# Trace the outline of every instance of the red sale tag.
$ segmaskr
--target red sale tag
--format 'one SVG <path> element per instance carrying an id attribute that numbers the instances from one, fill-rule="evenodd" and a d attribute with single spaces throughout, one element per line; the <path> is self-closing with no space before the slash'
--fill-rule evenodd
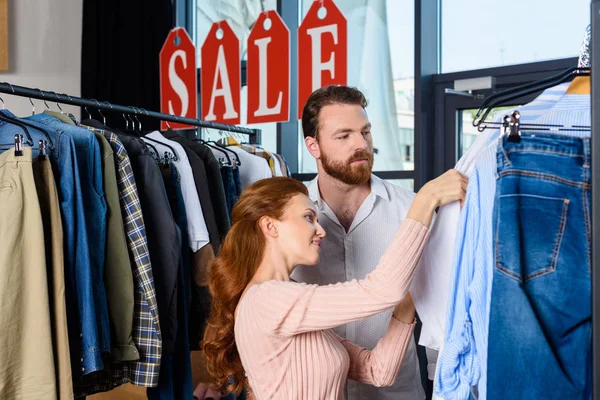
<path id="1" fill-rule="evenodd" d="M 298 30 L 298 114 L 298 119 L 301 119 L 303 108 L 307 99 L 314 90 L 330 85 L 347 85 L 347 24 L 345 18 L 332 0 L 315 0 L 312 5 Z"/>
<path id="2" fill-rule="evenodd" d="M 247 74 L 248 98 L 247 123 L 285 122 L 289 121 L 290 87 L 290 34 L 289 30 L 277 12 L 272 10 L 261 13 L 250 34 L 248 41 Z"/>
<path id="3" fill-rule="evenodd" d="M 208 121 L 226 124 L 240 124 L 240 102 L 241 82 L 240 49 L 239 41 L 232 29 L 226 21 L 221 21 L 213 24 L 201 49 L 201 97 L 202 119 Z"/>
<path id="4" fill-rule="evenodd" d="M 179 27 L 171 30 L 160 52 L 160 78 L 161 112 L 188 118 L 197 119 L 197 76 L 195 47 L 190 37 L 184 28 Z M 173 129 L 188 129 L 194 127 L 183 124 L 169 123 Z M 161 129 L 165 131 L 168 127 L 165 121 L 161 121 Z"/>

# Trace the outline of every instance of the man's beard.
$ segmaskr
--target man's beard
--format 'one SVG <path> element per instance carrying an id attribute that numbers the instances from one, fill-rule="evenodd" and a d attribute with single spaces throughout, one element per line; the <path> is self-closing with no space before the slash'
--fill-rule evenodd
<path id="1" fill-rule="evenodd" d="M 369 181 L 371 176 L 373 165 L 373 155 L 371 152 L 364 150 L 356 153 L 345 162 L 337 161 L 331 161 L 325 154 L 321 154 L 321 162 L 325 172 L 332 177 L 348 185 L 358 185 L 363 184 Z M 353 166 L 351 163 L 362 159 L 366 159 L 368 163 Z"/>

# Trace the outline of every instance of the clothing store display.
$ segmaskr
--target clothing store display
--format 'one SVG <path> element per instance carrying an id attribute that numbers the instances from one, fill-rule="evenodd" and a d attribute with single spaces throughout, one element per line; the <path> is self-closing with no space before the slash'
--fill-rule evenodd
<path id="1" fill-rule="evenodd" d="M 163 134 L 165 138 L 178 143 L 184 150 L 192 170 L 195 186 L 203 212 L 204 221 L 208 231 L 210 243 L 213 248 L 215 254 L 219 253 L 221 239 L 212 200 L 211 201 L 209 183 L 206 168 L 203 160 L 183 141 L 187 140 L 173 131 L 168 131 Z M 184 139 L 179 141 L 179 138 Z"/>
<path id="2" fill-rule="evenodd" d="M 424 258 L 437 261 L 424 264 L 426 268 L 436 266 L 435 281 L 444 291 L 440 299 L 424 291 L 415 302 L 418 312 L 423 315 L 424 325 L 421 333 L 420 344 L 440 350 L 435 381 L 437 394 L 447 396 L 463 387 L 468 388 L 476 383 L 474 376 L 478 376 L 479 388 L 486 388 L 487 342 L 493 253 L 480 253 L 492 247 L 487 240 L 493 235 L 491 222 L 495 187 L 495 160 L 496 146 L 499 130 L 487 130 L 482 132 L 454 168 L 471 178 L 470 185 L 462 210 L 457 203 L 446 205 L 439 210 L 428 247 L 424 250 Z M 546 90 L 532 102 L 519 109 L 522 122 L 534 120 L 555 105 L 569 86 L 565 84 Z M 479 270 L 486 271 L 475 290 L 462 289 L 458 291 L 453 285 L 459 282 L 466 288 L 471 285 L 474 265 L 490 266 Z M 465 312 L 472 313 L 466 305 L 475 301 L 468 297 L 475 292 L 484 303 L 473 308 L 482 312 L 480 316 L 465 316 Z M 446 304 L 436 310 L 423 308 L 424 303 L 436 303 L 448 304 L 450 293 L 461 293 L 462 300 L 454 298 L 449 309 Z M 467 243 L 463 234 L 457 241 L 457 230 L 466 231 L 467 218 L 473 226 L 469 228 L 477 236 L 468 236 L 472 242 Z M 454 254 L 461 254 L 460 258 L 448 258 L 443 248 L 455 248 Z M 484 190 L 475 190 L 479 182 L 493 182 Z M 413 288 L 417 285 L 425 271 L 420 269 L 416 274 Z M 444 350 L 444 337 L 451 345 L 447 355 Z M 474 242 L 482 243 L 477 252 L 471 251 Z M 455 368 L 460 364 L 467 364 L 469 368 Z M 461 312 L 453 311 L 460 304 Z M 472 196 L 469 191 L 478 192 L 477 196 Z M 481 322 L 474 325 L 472 321 Z M 467 319 L 472 323 L 466 324 Z"/>
<path id="3" fill-rule="evenodd" d="M 0 238 L 0 306 L 1 314 L 0 336 L 0 398 L 5 399 L 25 398 L 30 399 L 58 399 L 49 302 L 49 294 L 44 245 L 44 230 L 32 167 L 32 148 L 24 148 L 22 156 L 16 156 L 14 150 L 6 150 L 0 154 L 0 206 Z M 26 227 L 26 229 L 15 229 L 15 227 Z"/>
<path id="4" fill-rule="evenodd" d="M 42 130 L 48 134 L 54 144 L 54 149 L 49 148 L 48 155 L 53 171 L 59 172 L 54 174 L 59 194 L 63 229 L 64 229 L 66 290 L 67 314 L 72 373 L 76 377 L 102 369 L 104 365 L 101 357 L 93 289 L 91 265 L 81 182 L 77 159 L 77 150 L 72 138 L 61 130 L 48 129 L 30 120 L 29 125 L 40 129 L 27 128 L 34 141 L 47 140 Z M 17 125 L 0 120 L 0 142 L 5 143 L 12 141 L 15 135 L 24 133 Z M 7 110 L 2 110 L 0 113 L 17 118 Z"/>
<path id="5" fill-rule="evenodd" d="M 150 154 L 142 139 L 128 136 L 121 135 L 120 138 L 130 158 L 138 190 L 142 212 L 146 219 L 154 222 L 146 225 L 146 232 L 152 265 L 161 330 L 162 354 L 167 355 L 172 354 L 177 332 L 177 279 L 178 267 L 181 256 L 181 235 L 172 215 L 159 166 Z"/>
<path id="6" fill-rule="evenodd" d="M 162 342 L 152 267 L 149 253 L 144 220 L 132 167 L 126 150 L 116 134 L 98 129 L 90 128 L 106 137 L 113 148 L 117 170 L 117 181 L 119 192 L 119 196 L 129 251 L 131 255 L 132 267 L 135 287 L 134 298 L 133 339 L 139 353 L 139 360 L 134 361 L 108 364 L 106 370 L 85 377 L 75 384 L 75 393 L 79 397 L 110 390 L 122 384 L 130 382 L 137 385 L 150 387 L 156 386 L 158 382 L 162 352 Z"/>
<path id="7" fill-rule="evenodd" d="M 103 162 L 104 191 L 107 205 L 107 231 L 105 276 L 104 276 L 107 299 L 111 320 L 111 361 L 130 361 L 139 359 L 139 354 L 132 339 L 134 300 L 134 292 L 133 277 L 124 229 L 124 225 L 119 198 L 114 153 L 110 144 L 103 134 L 95 132 L 95 136 L 101 147 Z"/>
<path id="8" fill-rule="evenodd" d="M 177 321 L 178 321 L 177 337 L 173 354 L 162 360 L 159 384 L 157 388 L 148 388 L 148 399 L 191 399 L 193 395 L 190 348 L 188 334 L 188 317 L 189 301 L 191 293 L 190 286 L 190 251 L 188 247 L 187 228 L 187 218 L 184 198 L 182 193 L 180 176 L 175 166 L 162 167 L 162 175 L 169 198 L 171 209 L 182 236 L 181 243 L 182 256 L 180 262 L 178 273 L 178 311 Z"/>
<path id="9" fill-rule="evenodd" d="M 314 399 L 327 399 L 336 400 L 343 397 L 345 377 L 367 384 L 381 386 L 393 383 L 409 344 L 414 342 L 412 335 L 414 324 L 405 324 L 387 315 L 386 331 L 371 351 L 338 336 L 329 329 L 389 310 L 404 297 L 427 238 L 428 229 L 417 221 L 406 219 L 398 229 L 378 265 L 366 278 L 324 286 L 286 281 L 270 281 L 251 286 L 240 300 L 235 323 L 236 344 L 251 387 L 257 398 Z"/>
<path id="10" fill-rule="evenodd" d="M 71 367 L 66 310 L 64 261 L 63 248 L 63 233 L 58 194 L 49 160 L 37 157 L 32 164 L 36 190 L 39 202 L 44 232 L 45 255 L 47 276 L 52 333 L 52 342 L 53 346 L 57 393 L 56 398 L 62 400 L 70 400 L 74 398 Z"/>
<path id="11" fill-rule="evenodd" d="M 508 142 L 506 136 L 498 147 L 497 158 L 497 182 L 494 227 L 495 264 L 489 327 L 488 399 L 504 399 L 506 395 L 500 385 L 508 379 L 512 382 L 510 393 L 514 397 L 587 399 L 591 397 L 590 323 L 591 319 L 590 232 L 590 140 L 570 137 L 522 133 L 520 143 Z M 530 381 L 544 380 L 545 384 L 531 385 Z M 522 371 L 528 371 L 528 380 L 521 379 Z"/>
<path id="12" fill-rule="evenodd" d="M 414 193 L 384 181 L 372 174 L 371 179 L 371 191 L 357 212 L 350 228 L 347 233 L 331 209 L 321 197 L 317 177 L 308 184 L 309 197 L 315 204 L 319 218 L 319 222 L 327 233 L 321 244 L 320 260 L 316 267 L 298 266 L 291 276 L 295 281 L 324 285 L 364 278 L 373 271 L 381 257 L 392 243 L 396 230 L 405 218 L 415 195 Z M 425 395 L 422 385 L 415 344 L 411 341 L 396 380 L 390 387 L 380 388 L 350 380 L 347 383 L 346 396 L 352 399 L 368 398 L 387 399 L 424 399 Z M 375 347 L 379 339 L 385 335 L 392 313 L 392 308 L 383 312 L 337 327 L 334 331 L 340 336 L 360 346 L 370 349 Z"/>
<path id="13" fill-rule="evenodd" d="M 498 382 L 510 379 L 510 373 L 522 376 L 531 368 L 516 368 L 517 364 L 512 364 L 510 369 L 502 369 L 507 353 L 518 350 L 515 346 L 513 351 L 504 346 L 502 355 L 492 356 L 488 353 L 495 345 L 492 338 L 494 328 L 490 324 L 492 301 L 506 302 L 511 296 L 493 294 L 492 285 L 499 270 L 494 260 L 498 257 L 494 236 L 496 225 L 493 210 L 497 205 L 496 194 L 498 140 L 500 129 L 483 132 L 472 147 L 479 143 L 488 145 L 482 150 L 478 150 L 475 178 L 472 176 L 458 227 L 459 231 L 465 232 L 463 237 L 457 236 L 452 283 L 449 313 L 446 328 L 446 342 L 440 355 L 434 386 L 436 395 L 444 399 L 459 399 L 473 392 L 480 400 L 489 396 L 498 396 Z M 521 124 L 530 124 L 558 126 L 587 126 L 590 120 L 590 95 L 576 95 L 564 94 L 570 84 L 562 84 L 545 90 L 536 100 L 519 108 Z M 536 390 L 529 379 L 525 382 L 522 378 L 515 380 L 515 398 L 527 397 Z M 589 137 L 589 130 L 582 129 L 562 132 L 549 136 L 547 140 L 560 143 L 562 137 L 582 138 Z M 506 335 L 501 341 L 517 346 L 522 340 L 507 340 Z M 522 252 L 534 251 L 531 246 L 521 246 Z M 561 366 L 568 370 L 568 360 L 560 360 Z M 519 395 L 519 385 L 530 388 Z M 493 373 L 495 384 L 488 383 Z M 584 366 L 589 362 L 580 362 L 580 366 Z M 499 363 L 498 368 L 491 366 Z M 519 228 L 523 231 L 530 228 Z M 586 377 L 578 377 L 584 381 Z"/>
<path id="14" fill-rule="evenodd" d="M 188 213 L 188 226 L 189 246 L 194 252 L 208 244 L 210 240 L 203 210 L 194 181 L 194 175 L 186 153 L 180 144 L 167 139 L 156 131 L 143 136 L 142 139 L 149 138 L 153 140 L 152 144 L 162 153 L 166 151 L 170 151 L 169 147 L 155 142 L 161 142 L 173 147 L 177 153 L 177 159 L 172 161 L 180 172 L 182 183 L 181 188 Z"/>
<path id="15" fill-rule="evenodd" d="M 102 352 L 110 352 L 110 326 L 104 281 L 104 274 L 106 231 L 106 205 L 103 188 L 102 157 L 99 145 L 94 134 L 83 128 L 66 124 L 47 114 L 36 114 L 24 120 L 34 121 L 44 127 L 60 131 L 72 138 L 78 156 L 77 159 L 82 187 L 83 203 L 85 214 L 91 264 L 92 282 L 100 348 Z"/>
<path id="16" fill-rule="evenodd" d="M 204 163 L 206 171 L 209 187 L 208 191 L 210 195 L 221 240 L 225 237 L 231 226 L 231 222 L 229 214 L 225 192 L 221 175 L 220 166 L 211 149 L 201 143 L 192 141 L 177 134 L 173 131 L 169 130 L 164 133 L 164 136 L 181 144 L 192 150 Z"/>
<path id="17" fill-rule="evenodd" d="M 114 389 L 128 383 L 144 387 L 150 399 L 193 399 L 191 348 L 198 348 L 210 310 L 211 297 L 207 286 L 210 267 L 231 224 L 219 163 L 206 144 L 186 139 L 174 131 L 142 133 L 140 123 L 122 131 L 90 119 L 80 123 L 73 115 L 50 111 L 19 119 L 4 108 L 0 111 L 0 197 L 4 196 L 0 219 L 1 242 L 0 275 L 4 276 L 0 293 L 2 316 L 12 331 L 1 336 L 5 345 L 0 346 L 0 398 L 78 399 Z M 236 202 L 241 190 L 239 173 L 229 169 L 229 183 Z M 231 131 L 254 135 L 256 131 L 231 126 Z M 12 95 L 29 89 L 10 85 Z M 237 161 L 236 152 L 223 149 Z"/>

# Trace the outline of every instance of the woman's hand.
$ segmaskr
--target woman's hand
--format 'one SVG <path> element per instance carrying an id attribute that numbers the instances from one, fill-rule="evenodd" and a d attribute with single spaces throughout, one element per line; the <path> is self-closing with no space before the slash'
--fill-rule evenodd
<path id="1" fill-rule="evenodd" d="M 431 222 L 433 214 L 436 208 L 455 201 L 460 201 L 462 205 L 465 198 L 468 182 L 468 178 L 455 170 L 451 169 L 439 177 L 425 184 L 417 194 L 412 204 L 407 217 L 418 221 L 428 227 Z"/>
<path id="2" fill-rule="evenodd" d="M 393 312 L 393 318 L 394 318 L 404 323 L 408 324 L 412 324 L 414 320 L 415 316 L 415 306 L 412 297 L 408 291 L 405 297 L 396 307 Z"/>

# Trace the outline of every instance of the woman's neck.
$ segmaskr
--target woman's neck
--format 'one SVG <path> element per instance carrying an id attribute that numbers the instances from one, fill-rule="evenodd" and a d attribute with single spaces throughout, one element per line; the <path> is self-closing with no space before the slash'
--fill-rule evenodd
<path id="1" fill-rule="evenodd" d="M 253 284 L 257 284 L 273 280 L 282 281 L 289 281 L 293 266 L 289 265 L 289 263 L 282 254 L 269 246 L 267 246 L 262 261 L 252 279 Z"/>

